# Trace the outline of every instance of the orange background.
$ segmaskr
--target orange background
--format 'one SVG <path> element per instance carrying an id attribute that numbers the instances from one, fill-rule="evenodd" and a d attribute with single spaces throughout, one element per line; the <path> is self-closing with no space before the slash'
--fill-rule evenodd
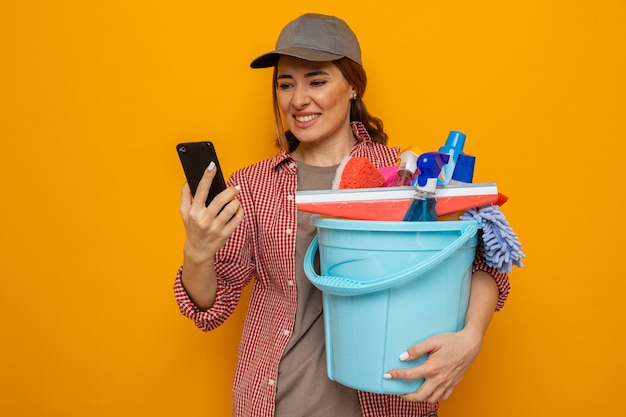
<path id="1" fill-rule="evenodd" d="M 2 198 L 0 221 L 2 280 L 0 295 L 0 414 L 8 416 L 229 416 L 231 387 L 245 305 L 222 328 L 206 335 L 177 312 L 171 287 L 182 256 L 183 230 L 178 211 L 179 192 L 184 180 L 173 146 L 181 140 L 214 140 L 226 173 L 274 154 L 271 109 L 271 70 L 249 70 L 249 60 L 272 47 L 279 30 L 287 21 L 309 10 L 345 17 L 360 38 L 370 82 L 365 98 L 372 113 L 384 119 L 392 144 L 435 151 L 452 129 L 467 133 L 466 152 L 477 156 L 476 181 L 495 181 L 510 199 L 503 209 L 523 244 L 526 265 L 512 272 L 512 294 L 503 311 L 495 315 L 482 352 L 450 400 L 443 402 L 441 415 L 498 416 L 603 415 L 623 409 L 625 362 L 623 295 L 626 289 L 622 264 L 625 229 L 623 208 L 626 98 L 626 4 L 623 0 L 494 2 L 453 0 L 444 2 L 316 2 L 313 9 L 297 3 L 182 1 L 1 1 L 0 5 L 0 175 Z"/>

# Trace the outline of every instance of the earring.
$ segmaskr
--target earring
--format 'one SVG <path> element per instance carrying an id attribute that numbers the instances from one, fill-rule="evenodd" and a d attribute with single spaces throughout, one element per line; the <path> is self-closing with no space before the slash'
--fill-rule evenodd
<path id="1" fill-rule="evenodd" d="M 356 101 L 358 97 L 357 93 L 356 92 L 355 90 L 353 93 L 353 100 L 354 100 Z"/>

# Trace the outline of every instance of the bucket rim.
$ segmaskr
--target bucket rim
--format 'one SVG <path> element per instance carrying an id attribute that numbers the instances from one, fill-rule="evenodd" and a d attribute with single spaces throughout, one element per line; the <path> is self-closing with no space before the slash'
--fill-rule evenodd
<path id="1" fill-rule="evenodd" d="M 314 226 L 321 228 L 345 230 L 366 231 L 414 232 L 443 231 L 463 231 L 468 225 L 473 224 L 478 228 L 482 228 L 482 223 L 476 220 L 440 221 L 382 221 L 360 220 L 353 220 L 325 217 L 318 214 L 311 215 L 310 223 Z"/>

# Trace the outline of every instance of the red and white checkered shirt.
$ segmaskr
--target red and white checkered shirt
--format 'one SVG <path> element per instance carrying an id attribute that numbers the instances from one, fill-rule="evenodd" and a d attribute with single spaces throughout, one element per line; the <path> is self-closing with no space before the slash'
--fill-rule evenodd
<path id="1" fill-rule="evenodd" d="M 273 417 L 279 363 L 294 327 L 296 311 L 295 251 L 297 223 L 297 209 L 295 203 L 295 194 L 297 187 L 296 163 L 287 153 L 281 152 L 276 156 L 237 171 L 229 180 L 229 185 L 240 185 L 239 197 L 246 217 L 216 256 L 215 262 L 218 279 L 217 299 L 208 311 L 200 311 L 188 297 L 181 280 L 182 268 L 178 271 L 174 287 L 175 296 L 181 312 L 204 331 L 212 330 L 223 324 L 238 305 L 243 288 L 255 277 L 239 350 L 238 361 L 233 390 L 233 415 L 239 417 Z M 436 415 L 437 405 L 404 401 L 400 396 L 358 392 L 363 417 L 418 416 Z M 351 152 L 351 156 L 370 158 L 378 168 L 395 164 L 399 149 L 373 143 L 361 123 L 353 123 L 353 129 L 358 140 Z M 487 270 L 495 279 L 499 288 L 498 310 L 502 307 L 509 291 L 508 274 L 498 272 L 477 258 L 473 268 Z"/>

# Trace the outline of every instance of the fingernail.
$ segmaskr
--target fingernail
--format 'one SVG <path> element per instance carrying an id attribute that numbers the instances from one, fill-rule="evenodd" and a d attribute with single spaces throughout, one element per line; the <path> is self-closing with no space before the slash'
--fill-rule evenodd
<path id="1" fill-rule="evenodd" d="M 384 379 L 392 379 L 392 375 L 389 373 L 385 373 L 383 376 Z"/>
<path id="2" fill-rule="evenodd" d="M 215 168 L 215 163 L 212 161 L 211 161 L 207 168 L 210 172 L 211 171 Z"/>
<path id="3" fill-rule="evenodd" d="M 399 359 L 400 361 L 404 361 L 408 359 L 409 357 L 409 353 L 406 351 L 405 351 L 399 355 Z"/>

